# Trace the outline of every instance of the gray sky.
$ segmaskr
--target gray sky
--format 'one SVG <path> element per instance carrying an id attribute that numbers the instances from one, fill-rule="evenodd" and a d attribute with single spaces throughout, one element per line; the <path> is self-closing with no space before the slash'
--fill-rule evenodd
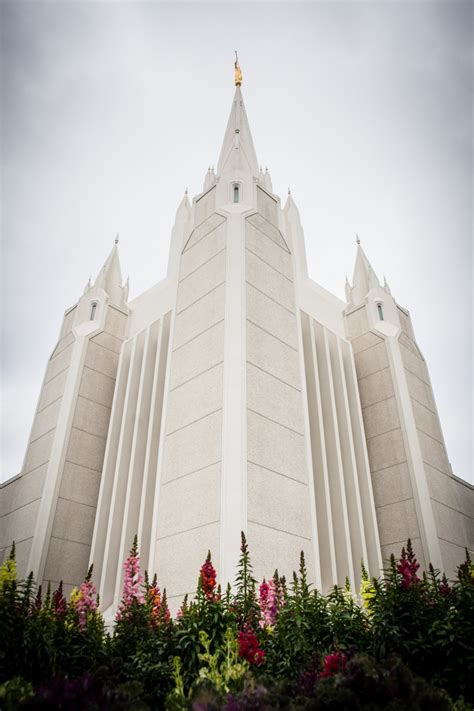
<path id="1" fill-rule="evenodd" d="M 56 340 L 64 310 L 77 300 L 90 274 L 97 274 L 119 230 L 122 271 L 130 276 L 132 298 L 164 277 L 175 210 L 187 186 L 191 195 L 200 192 L 208 165 L 216 164 L 233 95 L 233 50 L 238 49 L 244 76 L 243 92 L 259 161 L 270 168 L 274 190 L 284 198 L 290 185 L 305 229 L 310 275 L 343 299 L 345 273 L 352 275 L 356 232 L 379 277 L 385 274 L 397 301 L 410 309 L 419 346 L 426 357 L 454 472 L 472 482 L 472 90 L 472 2 L 320 2 L 297 3 L 21 2 L 1 2 L 2 116 L 1 154 L 2 318 L 2 479 L 19 472 L 45 367 Z"/>

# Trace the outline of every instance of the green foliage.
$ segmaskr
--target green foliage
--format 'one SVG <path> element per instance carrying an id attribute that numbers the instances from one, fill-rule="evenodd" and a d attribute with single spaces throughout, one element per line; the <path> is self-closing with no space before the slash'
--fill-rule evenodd
<path id="1" fill-rule="evenodd" d="M 17 581 L 14 547 L 0 570 L 0 708 L 67 707 L 73 697 L 81 708 L 185 709 L 200 708 L 233 711 L 248 709 L 365 709 L 466 711 L 474 702 L 474 566 L 468 554 L 452 583 L 431 567 L 421 575 L 409 540 L 398 561 L 393 556 L 381 578 L 370 580 L 363 568 L 360 600 L 347 583 L 323 595 L 309 583 L 304 554 L 290 586 L 276 573 L 258 592 L 246 540 L 243 534 L 234 592 L 229 585 L 223 595 L 217 583 L 210 552 L 201 569 L 194 600 L 185 599 L 177 619 L 171 620 L 166 601 L 166 590 L 161 594 L 156 581 L 140 575 L 137 541 L 131 549 L 118 618 L 111 633 L 106 631 L 89 570 L 86 581 L 65 600 L 61 583 L 55 591 L 37 589 L 32 574 L 24 581 Z M 258 649 L 258 664 L 248 648 Z"/>
<path id="2" fill-rule="evenodd" d="M 212 597 L 206 597 L 202 590 L 201 578 L 199 578 L 195 600 L 185 606 L 180 617 L 175 624 L 175 650 L 182 662 L 182 673 L 186 689 L 188 689 L 199 674 L 201 663 L 199 650 L 202 643 L 202 635 L 205 634 L 209 644 L 209 653 L 214 654 L 224 645 L 226 633 L 229 626 L 236 634 L 236 617 L 229 593 L 223 599 L 220 593 Z"/>
<path id="3" fill-rule="evenodd" d="M 420 578 L 404 581 L 401 565 L 392 557 L 381 581 L 376 582 L 375 595 L 372 603 L 371 632 L 368 647 L 379 659 L 393 653 L 399 655 L 415 673 L 428 679 L 445 688 L 454 696 L 461 694 L 470 699 L 474 699 L 474 569 L 466 550 L 466 561 L 459 569 L 457 580 L 450 586 L 445 577 L 432 567 Z M 411 546 L 409 541 L 404 558 L 412 558 Z"/>
<path id="4" fill-rule="evenodd" d="M 236 642 L 235 632 L 230 626 L 226 631 L 224 638 L 224 645 L 216 651 L 213 655 L 210 651 L 210 641 L 206 633 L 203 630 L 200 635 L 201 644 L 204 648 L 204 653 L 199 654 L 199 658 L 202 663 L 199 673 L 199 680 L 209 680 L 218 693 L 223 696 L 231 691 L 236 691 L 240 689 L 242 685 L 243 679 L 249 667 L 245 661 L 239 658 L 237 640 Z"/>
<path id="5" fill-rule="evenodd" d="M 16 676 L 2 684 L 0 684 L 0 707 L 6 711 L 14 711 L 19 707 L 21 703 L 27 701 L 34 696 L 33 686 L 30 682 L 19 676 Z"/>
<path id="6" fill-rule="evenodd" d="M 236 593 L 234 599 L 234 604 L 236 609 L 238 626 L 241 630 L 246 623 L 253 627 L 257 622 L 259 615 L 259 610 L 256 595 L 256 588 L 257 582 L 253 575 L 248 546 L 244 532 L 242 530 L 241 535 L 241 554 L 238 562 L 235 583 Z"/>
<path id="7" fill-rule="evenodd" d="M 310 663 L 315 653 L 320 652 L 329 647 L 331 637 L 328 601 L 315 589 L 311 591 L 307 581 L 306 567 L 303 553 L 300 560 L 299 576 L 294 572 L 291 593 L 285 592 L 283 604 L 272 632 L 261 641 L 266 654 L 265 670 L 272 675 L 294 678 Z"/>

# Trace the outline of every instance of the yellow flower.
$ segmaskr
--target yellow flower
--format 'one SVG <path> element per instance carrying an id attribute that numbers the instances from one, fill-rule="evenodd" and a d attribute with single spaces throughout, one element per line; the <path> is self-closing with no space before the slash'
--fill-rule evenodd
<path id="1" fill-rule="evenodd" d="M 77 587 L 74 587 L 71 592 L 70 595 L 70 602 L 74 604 L 75 605 L 79 599 L 80 599 L 82 594 Z"/>
<path id="2" fill-rule="evenodd" d="M 1 565 L 0 570 L 0 589 L 2 589 L 9 583 L 15 582 L 17 575 L 16 563 L 15 559 L 9 558 Z"/>
<path id="3" fill-rule="evenodd" d="M 361 582 L 360 594 L 362 601 L 364 607 L 368 615 L 372 615 L 372 602 L 375 598 L 376 592 L 372 582 L 367 578 L 363 578 Z"/>

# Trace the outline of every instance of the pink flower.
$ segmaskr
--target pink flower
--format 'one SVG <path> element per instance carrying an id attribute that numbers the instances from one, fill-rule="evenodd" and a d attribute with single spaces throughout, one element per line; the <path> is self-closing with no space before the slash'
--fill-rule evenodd
<path id="1" fill-rule="evenodd" d="M 144 596 L 142 591 L 143 577 L 140 571 L 140 565 L 137 547 L 137 539 L 135 538 L 131 551 L 123 566 L 124 572 L 124 578 L 122 600 L 116 615 L 116 620 L 120 620 L 124 614 L 126 614 L 135 600 L 138 604 L 144 604 Z"/>
<path id="2" fill-rule="evenodd" d="M 86 579 L 81 585 L 77 593 L 73 599 L 74 605 L 79 617 L 79 625 L 82 630 L 86 626 L 89 613 L 96 611 L 98 607 L 97 598 L 97 591 L 95 586 L 91 581 Z"/>
<path id="3" fill-rule="evenodd" d="M 274 578 L 267 583 L 264 577 L 259 589 L 259 604 L 261 615 L 259 625 L 262 629 L 266 627 L 270 627 L 274 625 L 278 616 L 279 611 L 284 602 L 283 595 L 283 591 L 280 589 L 277 590 Z"/>
<path id="4" fill-rule="evenodd" d="M 259 589 L 259 605 L 261 614 L 261 618 L 259 624 L 261 628 L 272 626 L 274 625 L 278 614 L 278 609 L 277 598 L 275 592 L 275 585 L 273 580 L 271 580 L 267 583 L 264 577 Z"/>

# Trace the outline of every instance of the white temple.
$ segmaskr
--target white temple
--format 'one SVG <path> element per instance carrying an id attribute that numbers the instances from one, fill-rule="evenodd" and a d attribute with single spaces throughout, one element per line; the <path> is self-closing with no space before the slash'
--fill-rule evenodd
<path id="1" fill-rule="evenodd" d="M 91 561 L 105 612 L 110 620 L 121 596 L 122 564 L 137 532 L 142 563 L 165 587 L 174 610 L 186 592 L 193 594 L 200 566 L 210 548 L 222 584 L 234 579 L 241 529 L 246 532 L 256 575 L 292 574 L 304 549 L 312 582 L 325 591 L 348 578 L 355 590 L 359 586 L 361 560 L 372 575 L 379 575 L 384 560 L 411 538 L 419 561 L 452 573 L 464 556 L 464 546 L 474 550 L 474 487 L 452 475 L 425 361 L 416 342 L 408 311 L 395 301 L 386 282 L 382 287 L 359 243 L 352 286 L 347 282 L 345 303 L 308 278 L 300 214 L 290 194 L 283 208 L 267 173 L 259 169 L 237 73 L 235 93 L 216 172 L 208 170 L 202 192 L 190 202 L 186 194 L 179 205 L 172 234 L 167 278 L 129 302 L 127 284 L 123 284 L 116 244 L 92 286 L 90 282 L 76 304 L 66 311 L 60 335 L 47 366 L 22 471 L 1 487 L 0 556 L 5 557 L 14 539 L 21 574 L 33 570 L 37 581 L 75 585 L 82 580 Z"/>

